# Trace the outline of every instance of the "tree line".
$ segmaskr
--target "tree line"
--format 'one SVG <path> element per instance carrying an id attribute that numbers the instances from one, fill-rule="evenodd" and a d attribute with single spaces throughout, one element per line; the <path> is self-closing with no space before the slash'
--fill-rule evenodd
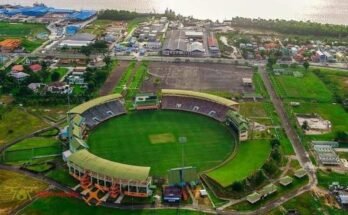
<path id="1" fill-rule="evenodd" d="M 152 14 L 144 13 L 140 13 L 128 11 L 122 10 L 103 10 L 98 13 L 98 18 L 101 19 L 112 20 L 119 21 L 123 20 L 124 21 L 132 20 L 136 18 L 148 17 Z"/>
<path id="2" fill-rule="evenodd" d="M 267 30 L 272 30 L 281 33 L 286 34 L 309 35 L 321 36 L 340 37 L 338 38 L 344 37 L 348 37 L 348 26 L 342 25 L 326 24 L 316 23 L 308 21 L 306 22 L 302 21 L 286 20 L 275 19 L 275 20 L 260 19 L 244 18 L 240 17 L 232 18 L 232 26 L 239 27 L 244 27 L 259 28 Z"/>

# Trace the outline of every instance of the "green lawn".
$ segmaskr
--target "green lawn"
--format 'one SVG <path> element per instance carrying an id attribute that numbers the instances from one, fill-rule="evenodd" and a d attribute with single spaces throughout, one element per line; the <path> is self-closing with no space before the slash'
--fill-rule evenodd
<path id="1" fill-rule="evenodd" d="M 311 192 L 307 192 L 297 197 L 290 200 L 281 206 L 283 208 L 281 209 L 275 209 L 268 214 L 273 215 L 281 215 L 285 214 L 283 211 L 296 209 L 300 215 L 319 214 L 341 215 L 346 214 L 346 211 L 334 208 L 331 208 L 326 205 L 323 198 L 319 198 Z"/>
<path id="2" fill-rule="evenodd" d="M 0 22 L 0 41 L 9 38 L 17 38 L 22 40 L 22 45 L 26 50 L 30 52 L 34 50 L 40 46 L 44 41 L 42 40 L 37 39 L 36 36 L 39 33 L 44 33 L 42 32 L 48 33 L 48 31 L 45 26 L 46 25 L 41 24 L 25 23 L 16 23 Z"/>
<path id="3" fill-rule="evenodd" d="M 72 188 L 72 187 L 76 186 L 79 182 L 76 180 L 71 176 L 70 175 L 67 168 L 63 167 L 56 167 L 56 169 L 50 171 L 45 175 L 48 177 L 56 181 Z"/>
<path id="4" fill-rule="evenodd" d="M 110 20 L 101 20 L 99 19 L 95 21 L 82 30 L 83 33 L 90 33 L 95 35 L 100 36 L 104 33 L 108 25 L 112 23 L 112 21 Z"/>
<path id="5" fill-rule="evenodd" d="M 117 85 L 114 90 L 114 93 L 121 93 L 123 90 L 124 86 L 128 86 L 127 85 L 130 80 L 132 76 L 133 71 L 136 65 L 136 63 L 137 62 L 133 61 L 131 62 L 130 62 L 128 67 L 127 68 L 123 73 Z"/>
<path id="6" fill-rule="evenodd" d="M 333 172 L 330 172 L 318 171 L 317 175 L 318 179 L 318 184 L 326 189 L 328 189 L 329 185 L 333 183 L 331 182 L 338 182 L 341 184 L 339 185 L 348 186 L 348 174 L 341 174 Z"/>
<path id="7" fill-rule="evenodd" d="M 41 156 L 43 156 L 56 155 L 61 153 L 61 148 L 60 144 L 56 139 L 52 138 L 35 137 L 33 138 L 26 139 L 12 146 L 5 151 L 4 160 L 7 162 L 15 162 L 22 161 L 31 160 L 36 157 Z"/>
<path id="8" fill-rule="evenodd" d="M 19 108 L 13 108 L 9 109 L 5 109 L 7 110 L 2 114 L 1 113 L 0 128 L 0 145 L 8 143 L 18 138 L 47 126 L 47 124 L 38 118 L 26 112 Z"/>
<path id="9" fill-rule="evenodd" d="M 114 209 L 102 207 L 89 206 L 84 202 L 80 200 L 74 199 L 54 197 L 40 199 L 34 202 L 23 210 L 20 214 L 31 215 L 68 215 L 73 214 L 96 215 L 112 214 L 123 215 L 202 215 L 206 213 L 198 212 L 173 208 L 174 209 L 144 210 L 124 210 Z"/>
<path id="10" fill-rule="evenodd" d="M 313 72 L 308 71 L 304 73 L 304 77 L 300 78 L 295 77 L 291 75 L 272 76 L 273 83 L 277 92 L 282 98 L 302 100 L 311 100 L 309 101 L 315 100 L 321 102 L 329 102 L 333 100 L 332 94 L 326 86 Z M 303 71 L 303 69 L 294 69 L 294 71 Z"/>
<path id="11" fill-rule="evenodd" d="M 53 72 L 50 73 L 57 72 L 60 74 L 60 78 L 64 77 L 64 75 L 66 75 L 69 70 L 68 68 L 60 67 L 57 68 L 51 71 Z"/>
<path id="12" fill-rule="evenodd" d="M 91 152 L 101 157 L 118 162 L 136 165 L 151 166 L 151 175 L 160 176 L 165 176 L 168 169 L 182 166 L 182 149 L 184 149 L 184 166 L 196 166 L 199 172 L 216 166 L 228 158 L 234 147 L 234 139 L 229 129 L 222 124 L 210 118 L 193 113 L 172 111 L 144 111 L 142 112 L 133 112 L 128 114 L 106 122 L 92 131 L 89 137 L 88 142 Z M 178 141 L 179 137 L 187 137 L 187 142 L 182 145 Z"/>
<path id="13" fill-rule="evenodd" d="M 230 161 L 221 167 L 208 173 L 207 175 L 214 180 L 219 183 L 224 187 L 226 187 L 230 185 L 236 181 L 240 181 L 249 176 L 256 170 L 261 168 L 264 163 L 268 158 L 271 151 L 271 147 L 268 140 L 249 140 L 249 141 L 241 143 L 238 149 L 236 156 Z"/>
<path id="14" fill-rule="evenodd" d="M 269 117 L 265 109 L 264 103 L 260 102 L 242 102 L 244 103 L 240 103 L 240 113 L 244 116 L 256 122 L 260 123 L 264 125 L 272 125 L 272 121 L 270 115 Z"/>

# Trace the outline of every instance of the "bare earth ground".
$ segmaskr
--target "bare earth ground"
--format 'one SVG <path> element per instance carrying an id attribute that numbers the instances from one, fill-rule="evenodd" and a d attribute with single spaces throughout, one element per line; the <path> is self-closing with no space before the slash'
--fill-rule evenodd
<path id="1" fill-rule="evenodd" d="M 182 89 L 200 91 L 212 91 L 216 90 L 234 93 L 254 93 L 253 89 L 249 87 L 244 87 L 242 84 L 242 78 L 252 78 L 253 74 L 251 68 L 237 67 L 233 65 L 221 64 L 212 64 L 182 63 L 172 63 L 152 62 L 149 66 L 149 70 L 152 75 L 150 79 L 145 81 L 142 87 L 142 91 L 147 92 L 154 91 L 159 88 L 166 89 L 164 88 L 175 89 Z M 155 78 L 160 78 L 161 82 L 158 87 L 155 87 L 154 82 Z"/>
<path id="2" fill-rule="evenodd" d="M 128 63 L 124 61 L 121 61 L 114 71 L 110 74 L 108 78 L 100 90 L 100 96 L 104 96 L 109 94 L 113 92 L 113 90 L 117 84 L 123 72 L 124 72 L 128 65 Z"/>

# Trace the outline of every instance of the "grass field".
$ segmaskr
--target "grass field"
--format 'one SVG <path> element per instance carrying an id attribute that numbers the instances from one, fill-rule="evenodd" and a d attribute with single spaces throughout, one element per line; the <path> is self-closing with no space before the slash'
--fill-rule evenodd
<path id="1" fill-rule="evenodd" d="M 66 198 L 53 197 L 49 198 L 39 199 L 30 205 L 24 210 L 19 214 L 32 215 L 48 215 L 46 214 L 55 215 L 82 214 L 87 215 L 102 215 L 106 214 L 129 215 L 203 215 L 206 213 L 192 211 L 184 210 L 173 208 L 174 209 L 152 210 L 123 210 L 100 207 L 89 206 L 84 202 L 80 200 Z"/>
<path id="2" fill-rule="evenodd" d="M 114 90 L 114 93 L 121 93 L 123 90 L 124 86 L 128 86 L 127 85 L 130 80 L 132 76 L 133 71 L 136 65 L 136 63 L 137 62 L 134 61 L 130 62 L 128 67 L 127 67 L 126 71 L 124 71 L 117 85 Z"/>
<path id="3" fill-rule="evenodd" d="M 95 21 L 82 30 L 83 33 L 90 33 L 95 35 L 100 36 L 105 32 L 107 26 L 113 22 L 110 20 L 101 20 L 99 19 Z"/>
<path id="4" fill-rule="evenodd" d="M 10 109 L 6 109 L 4 113 L 2 114 L 1 115 L 2 119 L 0 121 L 0 145 L 8 143 L 18 138 L 35 131 L 39 129 L 47 126 L 47 124 L 38 118 L 26 112 L 19 108 L 12 108 Z"/>
<path id="5" fill-rule="evenodd" d="M 21 23 L 16 23 L 0 22 L 0 40 L 2 40 L 8 38 L 17 38 L 22 40 L 22 45 L 26 50 L 30 52 L 34 50 L 40 46 L 44 41 L 40 40 L 36 38 L 36 35 L 43 32 L 48 33 L 48 31 L 43 24 Z"/>
<path id="6" fill-rule="evenodd" d="M 341 174 L 333 172 L 325 172 L 320 170 L 317 174 L 319 187 L 320 186 L 326 189 L 328 189 L 329 185 L 333 183 L 331 182 L 338 182 L 341 184 L 339 185 L 348 186 L 348 173 L 344 174 Z"/>
<path id="7" fill-rule="evenodd" d="M 277 92 L 282 98 L 304 100 L 314 100 L 320 102 L 329 102 L 333 100 L 333 95 L 326 86 L 314 73 L 309 71 L 306 72 L 301 68 L 297 69 L 294 69 L 294 71 L 302 71 L 305 77 L 299 78 L 295 77 L 291 75 L 272 76 L 273 83 L 275 88 Z"/>
<path id="8" fill-rule="evenodd" d="M 261 168 L 264 163 L 268 158 L 271 151 L 271 147 L 268 140 L 249 140 L 249 141 L 241 143 L 238 149 L 236 156 L 230 161 L 221 167 L 208 173 L 207 175 L 214 180 L 219 183 L 223 186 L 226 187 L 230 185 L 236 181 L 240 181 L 249 176 L 256 170 Z"/>
<path id="9" fill-rule="evenodd" d="M 334 208 L 331 208 L 327 206 L 322 198 L 319 198 L 311 192 L 307 192 L 297 197 L 290 200 L 281 206 L 281 209 L 276 209 L 270 212 L 269 215 L 281 215 L 285 214 L 284 211 L 288 210 L 295 209 L 297 210 L 299 214 L 307 215 L 308 214 L 323 214 L 338 215 L 342 215 L 346 214 L 346 211 Z"/>
<path id="10" fill-rule="evenodd" d="M 168 169 L 182 166 L 182 149 L 184 149 L 184 166 L 196 166 L 199 171 L 205 170 L 216 166 L 228 158 L 234 147 L 234 139 L 230 131 L 222 124 L 214 120 L 207 117 L 192 113 L 171 111 L 145 111 L 143 112 L 134 112 L 106 122 L 101 126 L 92 131 L 89 137 L 88 142 L 91 152 L 101 157 L 115 161 L 135 165 L 151 166 L 151 175 L 160 176 L 165 176 Z M 179 137 L 187 137 L 187 142 L 183 144 L 178 141 Z M 157 134 L 157 139 L 162 136 L 161 144 L 157 144 L 153 141 Z"/>
<path id="11" fill-rule="evenodd" d="M 8 214 L 11 208 L 17 206 L 34 194 L 39 191 L 41 191 L 47 188 L 47 185 L 43 183 L 28 177 L 24 175 L 4 170 L 0 170 L 0 214 Z"/>
<path id="12" fill-rule="evenodd" d="M 5 162 L 13 162 L 31 160 L 36 157 L 60 154 L 61 152 L 61 147 L 59 142 L 54 138 L 33 137 L 35 138 L 29 138 L 22 141 L 12 146 L 5 151 L 5 153 L 4 158 Z"/>

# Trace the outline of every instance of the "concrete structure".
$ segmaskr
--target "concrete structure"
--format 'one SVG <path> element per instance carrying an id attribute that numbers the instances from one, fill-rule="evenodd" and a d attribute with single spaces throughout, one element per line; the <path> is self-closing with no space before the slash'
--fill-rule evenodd
<path id="1" fill-rule="evenodd" d="M 69 85 L 63 82 L 55 82 L 50 84 L 46 87 L 46 91 L 54 94 L 69 94 L 73 91 L 72 90 Z"/>
<path id="2" fill-rule="evenodd" d="M 333 149 L 332 146 L 326 145 L 315 145 L 313 148 L 315 152 L 317 158 L 321 164 L 326 165 L 338 165 L 340 164 L 340 160 L 338 156 Z"/>
<path id="3" fill-rule="evenodd" d="M 241 115 L 238 112 L 234 111 L 230 111 L 227 113 L 227 117 L 226 124 L 231 126 L 235 131 L 238 135 L 239 139 L 239 141 L 244 141 L 248 140 L 249 134 L 249 124 L 247 120 Z"/>
<path id="4" fill-rule="evenodd" d="M 67 39 L 62 41 L 59 45 L 59 47 L 79 48 L 85 46 L 87 46 L 95 42 L 96 36 L 88 33 L 79 33 Z"/>

